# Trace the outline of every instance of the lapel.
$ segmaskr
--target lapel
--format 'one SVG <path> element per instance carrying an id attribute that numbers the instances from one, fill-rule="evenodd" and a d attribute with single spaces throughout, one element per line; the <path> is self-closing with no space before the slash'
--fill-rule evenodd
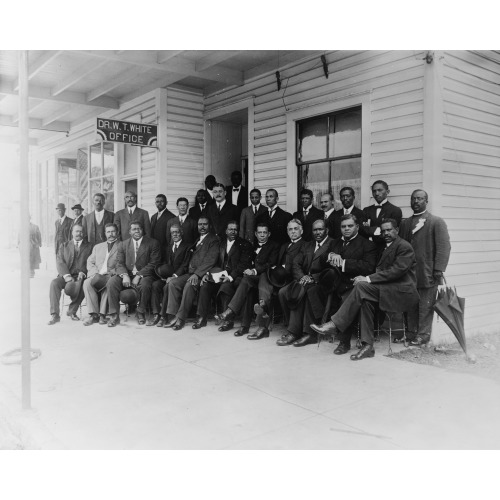
<path id="1" fill-rule="evenodd" d="M 72 268 L 74 263 L 75 263 L 76 257 L 76 249 L 73 240 L 71 240 L 68 246 L 69 252 L 69 259 L 68 268 L 70 269 Z"/>
<path id="2" fill-rule="evenodd" d="M 387 262 L 391 262 L 393 259 L 393 255 L 396 251 L 396 250 L 399 245 L 399 236 L 390 246 L 389 248 L 385 247 L 382 253 L 377 267 L 381 267 Z"/>
<path id="3" fill-rule="evenodd" d="M 312 261 L 316 260 L 317 259 L 326 252 L 328 240 L 326 240 L 323 244 L 318 251 L 313 254 L 313 258 Z M 316 245 L 316 242 L 313 243 Z"/>
<path id="4" fill-rule="evenodd" d="M 126 257 L 126 261 L 131 263 L 133 267 L 135 263 L 134 239 L 131 236 L 127 241 L 126 252 L 127 256 Z"/>
<path id="5" fill-rule="evenodd" d="M 155 213 L 152 218 L 151 223 L 151 230 L 153 233 L 156 224 L 157 222 L 158 217 L 158 213 Z"/>
<path id="6" fill-rule="evenodd" d="M 146 237 L 143 236 L 143 239 L 137 253 L 136 259 L 136 263 L 142 255 L 147 251 L 147 244 Z"/>

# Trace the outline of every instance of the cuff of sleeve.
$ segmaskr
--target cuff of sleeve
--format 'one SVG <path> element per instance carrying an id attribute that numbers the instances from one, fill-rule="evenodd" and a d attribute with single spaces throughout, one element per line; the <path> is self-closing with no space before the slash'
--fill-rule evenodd
<path id="1" fill-rule="evenodd" d="M 252 269 L 253 274 L 256 275 L 257 275 L 257 271 L 254 267 L 254 269 Z"/>
<path id="2" fill-rule="evenodd" d="M 345 272 L 345 261 L 346 263 L 345 258 L 342 262 L 342 272 Z"/>
<path id="3" fill-rule="evenodd" d="M 368 275 L 366 278 L 368 283 L 371 283 L 370 277 Z"/>
<path id="4" fill-rule="evenodd" d="M 65 274 L 64 273 L 63 278 L 70 277 L 71 277 L 71 274 Z"/>
<path id="5" fill-rule="evenodd" d="M 228 278 L 230 282 L 233 282 L 234 280 L 229 274 Z"/>
<path id="6" fill-rule="evenodd" d="M 377 236 L 381 234 L 381 232 L 380 227 L 377 227 L 374 232 L 374 235 L 378 235 Z"/>

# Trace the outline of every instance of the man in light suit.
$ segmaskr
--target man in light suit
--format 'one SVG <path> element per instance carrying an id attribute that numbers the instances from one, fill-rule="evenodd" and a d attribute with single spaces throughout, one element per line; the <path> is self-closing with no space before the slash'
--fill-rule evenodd
<path id="1" fill-rule="evenodd" d="M 423 190 L 415 190 L 411 196 L 411 207 L 413 211 L 413 216 L 403 221 L 400 230 L 400 236 L 411 244 L 415 252 L 417 262 L 416 267 L 417 288 L 420 298 L 419 302 L 408 314 L 408 323 L 412 345 L 419 345 L 426 344 L 430 339 L 434 311 L 433 307 L 436 299 L 438 285 L 443 284 L 443 274 L 446 270 L 451 252 L 450 239 L 446 223 L 443 219 L 432 214 L 427 210 L 428 198 L 427 192 Z"/>
<path id="2" fill-rule="evenodd" d="M 292 218 L 291 214 L 281 209 L 278 205 L 279 198 L 277 190 L 273 189 L 267 189 L 265 197 L 268 209 L 263 213 L 257 216 L 255 224 L 263 223 L 269 228 L 271 240 L 277 242 L 279 246 L 289 241 L 287 230 L 288 223 Z"/>
<path id="3" fill-rule="evenodd" d="M 173 225 L 179 225 L 182 229 L 182 240 L 187 243 L 193 244 L 198 237 L 198 220 L 195 219 L 188 214 L 189 203 L 186 197 L 179 197 L 176 203 L 178 211 L 178 215 L 168 220 L 166 230 L 166 237 L 168 246 L 172 245 L 171 229 Z"/>
<path id="4" fill-rule="evenodd" d="M 231 220 L 239 220 L 239 212 L 236 206 L 233 205 L 230 200 L 226 199 L 226 193 L 224 185 L 220 183 L 216 183 L 213 188 L 215 203 L 208 207 L 207 214 L 210 220 L 211 226 L 214 233 L 221 241 L 225 236 L 225 231 L 227 227 L 227 223 Z"/>
<path id="5" fill-rule="evenodd" d="M 255 226 L 257 217 L 266 213 L 267 209 L 261 203 L 261 191 L 258 189 L 251 189 L 250 196 L 251 205 L 245 208 L 241 211 L 239 236 L 253 244 L 255 243 Z"/>
<path id="6" fill-rule="evenodd" d="M 137 206 L 137 196 L 135 192 L 131 191 L 127 191 L 124 196 L 126 208 L 116 211 L 114 218 L 114 223 L 118 226 L 119 234 L 119 238 L 124 241 L 130 238 L 130 228 L 133 222 L 139 222 L 144 229 L 144 236 L 151 236 L 151 225 L 148 211 L 142 209 Z"/>
<path id="7" fill-rule="evenodd" d="M 108 223 L 113 223 L 114 217 L 114 212 L 104 209 L 105 197 L 102 193 L 96 193 L 93 198 L 94 211 L 83 217 L 83 222 L 82 222 L 85 239 L 94 245 L 99 243 L 106 242 L 105 227 Z"/>
<path id="8" fill-rule="evenodd" d="M 226 199 L 232 203 L 233 205 L 237 207 L 238 214 L 238 218 L 234 220 L 239 220 L 239 216 L 240 216 L 243 209 L 248 206 L 248 191 L 246 187 L 242 185 L 242 175 L 241 171 L 232 171 L 231 177 L 231 181 L 232 185 L 226 187 Z"/>
<path id="9" fill-rule="evenodd" d="M 351 360 L 355 361 L 374 356 L 374 318 L 375 306 L 378 302 L 381 311 L 398 312 L 403 312 L 411 310 L 419 300 L 416 284 L 415 268 L 416 264 L 415 254 L 410 244 L 406 241 L 399 237 L 397 222 L 393 219 L 383 219 L 381 226 L 381 233 L 386 245 L 378 262 L 375 273 L 364 276 L 357 276 L 354 280 L 354 289 L 335 314 L 331 317 L 331 321 L 320 325 L 311 324 L 310 328 L 319 334 L 334 334 L 338 331 L 344 332 L 360 313 L 360 333 L 363 346 L 358 353 L 351 355 Z"/>
<path id="10" fill-rule="evenodd" d="M 359 234 L 365 236 L 363 232 L 363 223 L 365 219 L 363 211 L 354 205 L 355 195 L 354 189 L 350 187 L 343 187 L 340 192 L 340 199 L 343 206 L 341 209 L 335 211 L 333 215 L 332 225 L 329 228 L 329 233 L 332 238 L 337 239 L 342 237 L 341 224 L 341 220 L 344 215 L 351 214 L 355 216 L 360 229 Z"/>
<path id="11" fill-rule="evenodd" d="M 107 297 L 106 284 L 110 278 L 116 274 L 118 249 L 119 242 L 117 241 L 118 229 L 114 223 L 108 223 L 105 228 L 106 242 L 99 243 L 93 247 L 92 252 L 87 262 L 87 278 L 83 285 L 83 289 L 86 300 L 89 317 L 84 320 L 83 324 L 88 327 L 94 323 L 106 324 Z M 102 292 L 100 303 L 99 302 L 99 292 Z"/>
<path id="12" fill-rule="evenodd" d="M 55 252 L 57 257 L 60 246 L 69 241 L 70 241 L 72 233 L 72 226 L 73 220 L 65 215 L 66 209 L 64 203 L 58 203 L 56 209 L 59 216 L 59 219 L 55 221 Z"/>
<path id="13" fill-rule="evenodd" d="M 320 219 L 324 219 L 324 212 L 312 205 L 313 198 L 313 194 L 311 190 L 307 189 L 302 189 L 300 193 L 300 202 L 301 208 L 291 216 L 301 221 L 303 228 L 303 239 L 307 242 L 313 240 L 312 231 L 312 226 L 315 221 Z"/>
<path id="14" fill-rule="evenodd" d="M 157 208 L 158 212 L 151 217 L 151 237 L 157 240 L 160 244 L 162 260 L 165 258 L 167 246 L 167 222 L 176 216 L 166 208 L 168 203 L 165 194 L 158 194 L 155 199 L 155 204 Z"/>

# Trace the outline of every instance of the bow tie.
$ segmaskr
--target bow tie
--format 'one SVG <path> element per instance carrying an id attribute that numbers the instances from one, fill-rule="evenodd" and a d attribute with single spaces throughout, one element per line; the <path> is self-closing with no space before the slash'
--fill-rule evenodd
<path id="1" fill-rule="evenodd" d="M 233 188 L 233 193 L 235 191 L 239 191 L 240 188 Z"/>

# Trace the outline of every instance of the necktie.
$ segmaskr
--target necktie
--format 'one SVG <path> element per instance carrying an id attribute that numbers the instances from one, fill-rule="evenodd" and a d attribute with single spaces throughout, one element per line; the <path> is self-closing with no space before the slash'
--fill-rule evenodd
<path id="1" fill-rule="evenodd" d="M 222 205 L 218 204 L 218 211 L 220 214 L 221 210 L 221 206 Z"/>
<path id="2" fill-rule="evenodd" d="M 306 218 L 308 214 L 308 210 L 304 210 L 303 212 L 304 214 L 304 218 Z"/>
<path id="3" fill-rule="evenodd" d="M 269 217 L 272 218 L 274 213 L 274 210 L 276 209 L 271 209 L 273 210 L 269 210 Z"/>
<path id="4" fill-rule="evenodd" d="M 316 244 L 315 253 L 321 248 L 321 247 L 320 243 L 317 242 Z"/>
<path id="5" fill-rule="evenodd" d="M 75 252 L 77 256 L 79 254 L 80 242 L 76 242 L 76 245 Z"/>
<path id="6" fill-rule="evenodd" d="M 63 219 L 60 219 L 60 225 L 64 224 L 63 223 Z"/>
<path id="7" fill-rule="evenodd" d="M 139 245 L 138 241 L 135 241 L 135 252 L 137 256 L 138 248 L 139 250 Z"/>
<path id="8" fill-rule="evenodd" d="M 255 216 L 257 213 L 257 207 L 255 206 L 253 207 L 254 213 Z"/>
<path id="9" fill-rule="evenodd" d="M 129 214 L 130 218 L 132 215 L 132 211 L 133 210 L 129 209 Z"/>
<path id="10" fill-rule="evenodd" d="M 173 253 L 175 254 L 176 251 L 178 247 L 178 244 L 176 243 L 174 243 L 173 248 Z"/>
<path id="11" fill-rule="evenodd" d="M 108 254 L 110 252 L 114 244 L 114 242 L 110 243 L 107 243 L 108 250 Z"/>
<path id="12" fill-rule="evenodd" d="M 328 217 L 327 213 L 325 213 L 324 218 L 326 221 L 328 218 Z"/>
<path id="13" fill-rule="evenodd" d="M 233 188 L 233 192 L 238 192 L 239 190 L 239 188 Z"/>

